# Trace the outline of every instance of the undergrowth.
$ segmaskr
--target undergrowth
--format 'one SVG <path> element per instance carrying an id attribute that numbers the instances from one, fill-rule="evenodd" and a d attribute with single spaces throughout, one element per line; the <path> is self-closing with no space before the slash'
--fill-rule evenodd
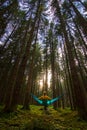
<path id="1" fill-rule="evenodd" d="M 69 108 L 54 110 L 51 105 L 51 107 L 49 107 L 49 110 L 46 114 L 45 112 L 42 108 L 42 106 L 39 106 L 31 105 L 31 109 L 30 111 L 28 110 L 24 110 L 20 109 L 23 107 L 19 106 L 18 105 L 18 110 L 14 112 L 10 113 L 4 113 L 0 112 L 0 130 L 87 130 L 87 122 L 82 120 L 78 117 L 77 111 L 71 111 Z M 0 105 L 0 109 L 1 111 L 1 107 Z"/>

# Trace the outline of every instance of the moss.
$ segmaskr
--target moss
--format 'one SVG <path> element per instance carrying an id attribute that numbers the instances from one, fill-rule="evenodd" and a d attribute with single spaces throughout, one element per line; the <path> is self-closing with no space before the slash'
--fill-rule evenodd
<path id="1" fill-rule="evenodd" d="M 31 111 L 27 110 L 21 110 L 22 106 L 18 106 L 18 108 L 16 112 L 8 113 L 1 113 L 0 116 L 0 130 L 87 130 L 87 122 L 84 121 L 79 118 L 78 115 L 77 111 L 71 111 L 69 108 L 54 110 L 51 105 L 51 107 L 49 107 L 49 114 L 47 114 L 43 111 L 42 106 L 39 106 L 31 105 Z"/>

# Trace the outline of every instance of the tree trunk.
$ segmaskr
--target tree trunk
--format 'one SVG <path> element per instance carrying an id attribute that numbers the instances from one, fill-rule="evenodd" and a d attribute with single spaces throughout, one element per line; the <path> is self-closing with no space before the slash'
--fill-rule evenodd
<path id="1" fill-rule="evenodd" d="M 56 96 L 56 90 L 55 77 L 55 53 L 54 46 L 53 39 L 51 39 L 50 44 L 50 48 L 51 60 L 51 64 L 52 78 L 52 84 L 53 98 L 57 97 Z M 53 105 L 54 109 L 58 108 L 57 107 L 57 103 L 56 101 Z M 50 37 L 53 37 L 53 33 L 52 36 Z M 52 30 L 51 29 L 51 31 L 52 31 Z"/>
<path id="2" fill-rule="evenodd" d="M 33 74 L 35 62 L 34 64 L 35 56 L 36 47 L 37 37 L 39 27 L 40 19 L 38 22 L 37 32 L 36 30 L 36 36 L 35 40 L 34 47 L 32 55 L 32 59 L 30 65 L 30 69 L 28 77 L 28 81 L 26 90 L 24 103 L 23 106 L 24 109 L 30 109 L 29 102 L 30 104 L 31 94 L 30 96 L 31 92 L 32 88 L 31 89 L 32 86 Z"/>

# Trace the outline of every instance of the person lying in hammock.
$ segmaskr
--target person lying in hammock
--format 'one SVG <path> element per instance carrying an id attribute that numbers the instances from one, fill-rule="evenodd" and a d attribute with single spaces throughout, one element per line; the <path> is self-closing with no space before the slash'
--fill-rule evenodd
<path id="1" fill-rule="evenodd" d="M 48 101 L 52 99 L 48 96 L 47 95 L 46 91 L 44 91 L 42 96 L 37 99 L 39 99 L 43 101 L 44 106 L 44 110 L 47 110 L 48 105 L 47 102 Z"/>
<path id="2" fill-rule="evenodd" d="M 47 110 L 48 105 L 50 105 L 61 98 L 64 94 L 61 95 L 52 99 L 48 96 L 47 95 L 45 90 L 43 93 L 43 96 L 39 97 L 39 98 L 32 94 L 31 95 L 34 99 L 34 100 L 38 102 L 39 104 L 44 106 L 44 110 Z"/>

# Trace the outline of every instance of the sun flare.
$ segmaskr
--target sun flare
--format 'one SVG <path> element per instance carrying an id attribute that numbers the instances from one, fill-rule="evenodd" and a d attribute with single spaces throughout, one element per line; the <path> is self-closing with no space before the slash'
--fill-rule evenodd
<path id="1" fill-rule="evenodd" d="M 48 74 L 48 78 L 47 76 L 48 80 L 47 82 L 48 84 L 48 89 L 50 87 L 51 75 L 50 71 Z"/>
<path id="2" fill-rule="evenodd" d="M 42 78 L 41 77 L 39 81 L 40 89 L 42 89 L 44 85 L 44 83 L 46 80 L 46 74 L 44 74 L 43 73 Z M 49 71 L 48 70 L 47 81 L 48 88 L 50 88 L 51 75 L 51 72 Z"/>

